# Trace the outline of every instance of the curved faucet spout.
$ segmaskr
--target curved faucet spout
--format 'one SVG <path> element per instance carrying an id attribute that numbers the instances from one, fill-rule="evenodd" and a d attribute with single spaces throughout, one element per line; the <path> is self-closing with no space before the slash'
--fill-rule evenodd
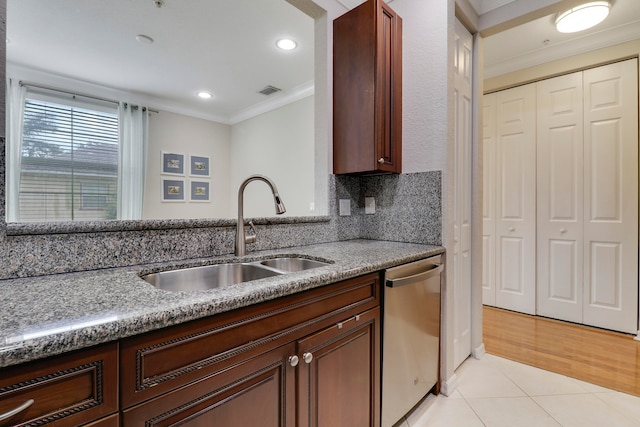
<path id="1" fill-rule="evenodd" d="M 243 200 L 244 190 L 251 181 L 259 180 L 265 182 L 271 189 L 274 199 L 276 214 L 280 215 L 286 212 L 286 209 L 281 199 L 276 186 L 274 182 L 266 176 L 260 175 L 252 175 L 245 179 L 241 184 L 238 191 L 238 216 L 235 240 L 235 256 L 244 256 L 246 253 L 246 244 L 248 239 L 251 242 L 255 241 L 255 234 L 250 236 L 245 235 L 243 208 Z"/>

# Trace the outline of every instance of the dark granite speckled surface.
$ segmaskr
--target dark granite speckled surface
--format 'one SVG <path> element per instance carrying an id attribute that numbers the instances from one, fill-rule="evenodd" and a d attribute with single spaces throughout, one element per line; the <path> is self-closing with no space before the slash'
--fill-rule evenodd
<path id="1" fill-rule="evenodd" d="M 6 280 L 0 281 L 0 298 L 2 305 L 0 316 L 0 368 L 102 343 L 276 298 L 441 253 L 443 249 L 438 246 L 367 240 L 347 241 L 249 253 L 242 261 L 249 261 L 276 256 L 293 255 L 333 261 L 332 264 L 318 268 L 205 291 L 174 293 L 157 289 L 143 281 L 138 275 L 147 272 L 238 260 L 232 256 L 198 259 L 125 268 Z"/>

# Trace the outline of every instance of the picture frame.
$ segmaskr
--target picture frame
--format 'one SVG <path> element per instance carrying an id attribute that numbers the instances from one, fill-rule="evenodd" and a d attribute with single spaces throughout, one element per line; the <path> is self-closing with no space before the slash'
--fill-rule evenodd
<path id="1" fill-rule="evenodd" d="M 210 157 L 204 156 L 191 155 L 189 163 L 190 165 L 190 175 L 200 177 L 210 177 Z"/>
<path id="2" fill-rule="evenodd" d="M 185 181 L 178 179 L 162 179 L 162 202 L 185 202 Z"/>
<path id="3" fill-rule="evenodd" d="M 161 154 L 162 163 L 161 164 L 161 174 L 177 175 L 184 176 L 185 172 L 185 155 L 180 153 L 166 152 L 163 151 Z"/>
<path id="4" fill-rule="evenodd" d="M 206 181 L 201 181 L 192 180 L 190 183 L 190 201 L 195 202 L 210 202 L 210 182 Z"/>

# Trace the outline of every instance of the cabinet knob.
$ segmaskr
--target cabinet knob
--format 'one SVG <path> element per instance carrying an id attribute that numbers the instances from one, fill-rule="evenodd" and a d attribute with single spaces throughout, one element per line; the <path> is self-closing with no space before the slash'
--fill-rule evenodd
<path id="1" fill-rule="evenodd" d="M 25 411 L 28 408 L 34 403 L 34 399 L 30 399 L 25 402 L 19 406 L 9 411 L 2 414 L 0 414 L 0 421 L 3 421 L 9 419 L 13 417 L 21 412 Z"/>
<path id="2" fill-rule="evenodd" d="M 297 366 L 299 362 L 299 359 L 297 355 L 293 355 L 288 358 L 288 360 L 289 364 L 293 367 Z"/>
<path id="3" fill-rule="evenodd" d="M 313 360 L 313 356 L 312 353 L 308 352 L 303 354 L 303 359 L 308 365 Z"/>
<path id="4" fill-rule="evenodd" d="M 567 230 L 566 228 L 562 228 L 561 230 L 560 228 L 560 233 L 564 234 L 565 232 L 566 234 Z"/>
<path id="5" fill-rule="evenodd" d="M 381 157 L 378 161 L 379 164 L 384 164 L 385 162 L 384 158 Z"/>
<path id="6" fill-rule="evenodd" d="M 508 231 L 512 232 L 515 231 L 515 227 L 510 227 L 509 226 Z"/>

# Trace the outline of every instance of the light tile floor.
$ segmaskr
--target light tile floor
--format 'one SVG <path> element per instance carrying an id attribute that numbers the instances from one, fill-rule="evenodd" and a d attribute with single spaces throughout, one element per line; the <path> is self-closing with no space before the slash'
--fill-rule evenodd
<path id="1" fill-rule="evenodd" d="M 640 427 L 640 398 L 487 354 L 480 361 L 469 357 L 457 371 L 458 387 L 450 397 L 430 395 L 396 427 L 584 427 Z"/>

